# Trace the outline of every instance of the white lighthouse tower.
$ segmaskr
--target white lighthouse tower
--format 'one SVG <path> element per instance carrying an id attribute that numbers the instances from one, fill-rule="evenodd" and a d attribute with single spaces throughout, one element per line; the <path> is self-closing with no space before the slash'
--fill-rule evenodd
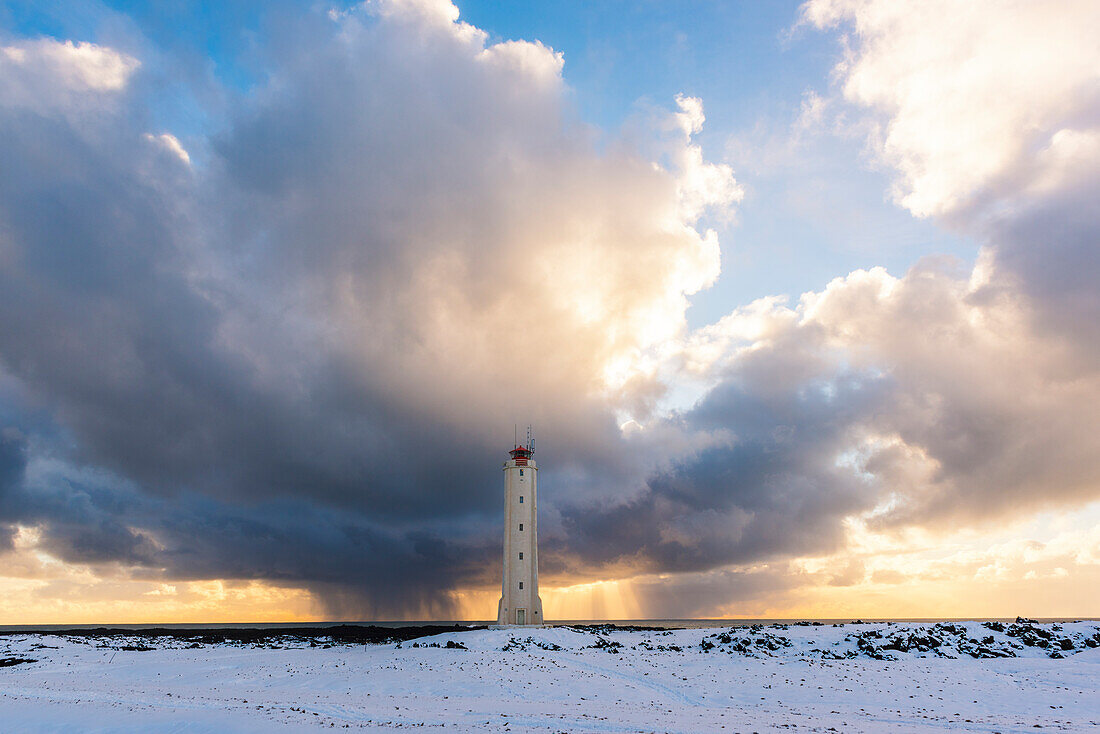
<path id="1" fill-rule="evenodd" d="M 506 512 L 505 519 L 502 594 L 498 607 L 498 625 L 535 625 L 544 623 L 542 604 L 538 591 L 537 518 L 537 467 L 533 458 L 533 444 L 528 430 L 527 446 L 516 446 L 510 453 L 511 459 L 504 463 Z"/>

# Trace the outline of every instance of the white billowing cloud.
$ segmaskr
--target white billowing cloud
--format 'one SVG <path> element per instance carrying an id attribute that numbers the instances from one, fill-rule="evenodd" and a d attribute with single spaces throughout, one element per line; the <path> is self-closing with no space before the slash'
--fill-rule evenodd
<path id="1" fill-rule="evenodd" d="M 497 66 L 504 71 L 513 73 L 527 85 L 534 84 L 541 85 L 560 93 L 563 82 L 561 75 L 565 56 L 560 52 L 555 52 L 540 42 L 506 41 L 491 45 L 483 49 L 478 56 L 485 62 Z"/>
<path id="2" fill-rule="evenodd" d="M 185 164 L 190 164 L 191 160 L 189 154 L 176 137 L 169 133 L 163 133 L 156 135 L 147 132 L 144 136 L 147 141 L 155 144 L 176 157 Z"/>
<path id="3" fill-rule="evenodd" d="M 137 59 L 114 49 L 88 42 L 59 41 L 49 38 L 19 41 L 0 48 L 0 93 L 3 97 L 5 105 L 25 107 L 38 111 L 76 106 L 91 99 L 102 103 L 105 95 L 116 94 L 125 88 L 130 78 L 141 64 Z"/>
<path id="4" fill-rule="evenodd" d="M 681 205 L 680 216 L 685 222 L 694 222 L 708 209 L 714 211 L 722 218 L 732 217 L 733 207 L 742 200 L 744 193 L 743 187 L 736 181 L 732 168 L 726 164 L 714 164 L 704 160 L 701 147 L 691 143 L 692 136 L 701 131 L 705 120 L 702 99 L 680 95 L 675 98 L 680 110 L 673 116 L 683 136 L 672 157 L 678 174 L 678 193 Z M 711 285 L 708 281 L 701 286 Z"/>
<path id="5" fill-rule="evenodd" d="M 609 361 L 604 371 L 605 381 L 610 387 L 618 388 L 626 403 L 620 406 L 620 422 L 646 417 L 655 408 L 668 376 L 662 373 L 662 364 L 668 360 L 670 352 L 677 352 L 682 329 L 679 305 L 681 296 L 689 296 L 711 286 L 719 276 L 721 255 L 717 233 L 711 228 L 702 233 L 701 246 L 691 258 L 680 257 L 656 267 L 668 270 L 680 288 L 673 300 L 654 301 L 643 319 L 645 336 L 636 347 L 621 353 Z M 734 218 L 737 204 L 743 199 L 744 191 L 729 165 L 707 161 L 700 146 L 692 138 L 702 130 L 705 120 L 702 99 L 678 95 L 676 101 L 679 112 L 659 114 L 657 126 L 670 135 L 659 141 L 654 141 L 653 153 L 661 162 L 651 164 L 659 172 L 663 163 L 674 178 L 678 205 L 675 211 L 667 212 L 667 226 L 671 231 L 682 230 L 691 235 L 698 235 L 697 222 L 707 214 L 727 223 Z M 686 395 L 670 395 L 671 402 L 682 405 Z"/>
<path id="6" fill-rule="evenodd" d="M 372 16 L 348 16 L 326 54 L 291 59 L 261 103 L 227 140 L 225 148 L 235 186 L 282 186 L 258 224 L 289 259 L 310 305 L 309 318 L 323 322 L 367 390 L 382 390 L 445 420 L 465 424 L 475 414 L 488 431 L 518 399 L 548 431 L 564 415 L 585 426 L 626 393 L 655 388 L 646 371 L 646 354 L 682 332 L 688 296 L 713 283 L 720 270 L 717 234 L 696 227 L 704 211 L 727 217 L 742 193 L 728 166 L 709 164 L 692 138 L 704 121 L 699 99 L 679 98 L 680 112 L 666 114 L 666 124 L 678 130 L 659 165 L 620 145 L 599 153 L 586 128 L 573 118 L 561 76 L 563 56 L 541 44 L 514 40 L 490 45 L 485 34 L 462 23 L 448 3 L 382 3 L 368 6 Z M 277 162 L 263 159 L 274 142 L 295 149 L 297 112 L 305 107 L 340 135 L 315 139 Z M 274 174 L 253 182 L 254 168 L 274 165 Z"/>
<path id="7" fill-rule="evenodd" d="M 1089 130 L 1077 130 L 1065 128 L 1058 131 L 1052 135 L 1048 145 L 1037 153 L 1037 172 L 1025 191 L 1026 195 L 1038 198 L 1054 193 L 1059 189 L 1081 184 L 1095 178 L 1100 167 L 1100 127 Z"/>
<path id="8" fill-rule="evenodd" d="M 676 354 L 686 375 L 714 385 L 730 379 L 756 394 L 800 394 L 811 387 L 836 391 L 835 376 L 856 368 L 889 384 L 869 414 L 854 418 L 837 464 L 882 487 L 863 519 L 880 524 L 926 523 L 948 516 L 976 519 L 1045 504 L 1080 503 L 1100 493 L 1092 439 L 1100 425 L 1087 407 L 1100 401 L 1100 386 L 1095 379 L 1098 264 L 1095 243 L 1100 223 L 1086 204 L 1100 177 L 1100 10 L 1096 3 L 918 3 L 869 0 L 811 0 L 802 6 L 802 21 L 823 28 L 843 28 L 845 56 L 834 70 L 847 100 L 871 111 L 876 128 L 867 141 L 880 160 L 897 171 L 896 200 L 918 216 L 942 216 L 987 240 L 978 260 L 968 271 L 946 260 L 926 259 L 900 279 L 879 268 L 856 271 L 802 297 L 793 309 L 776 300 L 761 300 L 690 336 Z M 810 92 L 794 132 L 823 123 L 833 102 Z"/>
<path id="9" fill-rule="evenodd" d="M 980 519 L 1038 506 L 1082 502 L 1097 497 L 1100 462 L 1093 449 L 1100 421 L 1092 407 L 1100 401 L 1100 379 L 1072 368 L 1077 361 L 1071 346 L 1036 327 L 1029 303 L 991 283 L 986 257 L 970 272 L 959 272 L 957 263 L 931 258 L 920 263 L 899 279 L 878 267 L 833 280 L 823 291 L 804 294 L 793 309 L 777 301 L 762 301 L 695 335 L 685 351 L 689 363 L 703 363 L 745 382 L 753 394 L 766 395 L 777 390 L 794 393 L 839 380 L 884 378 L 887 386 L 865 414 L 851 416 L 851 434 L 836 460 L 879 482 L 881 494 L 865 516 L 876 523 L 934 523 L 945 517 Z"/>
<path id="10" fill-rule="evenodd" d="M 468 39 L 472 37 L 483 43 L 488 34 L 459 20 L 459 9 L 449 0 L 369 0 L 362 5 L 366 10 L 382 17 L 415 26 L 424 27 L 442 28 Z"/>
<path id="11" fill-rule="evenodd" d="M 8 62 L 19 66 L 36 67 L 42 72 L 53 75 L 61 84 L 73 90 L 118 91 L 124 87 L 132 73 L 140 64 L 136 59 L 112 49 L 87 42 L 58 41 L 48 38 L 42 38 L 4 47 L 0 51 Z"/>
<path id="12" fill-rule="evenodd" d="M 1038 0 L 1023 3 L 1006 0 L 907 2 L 892 0 L 811 0 L 802 7 L 803 20 L 818 27 L 852 27 L 845 58 L 834 70 L 847 99 L 880 115 L 881 127 L 870 143 L 882 160 L 899 172 L 894 198 L 918 216 L 946 214 L 1027 188 L 1030 181 L 1058 176 L 1063 158 L 1051 150 L 1069 144 L 1094 156 L 1100 133 L 1100 5 L 1090 0 Z M 1092 156 L 1087 164 L 1095 168 L 1100 159 Z"/>
<path id="13" fill-rule="evenodd" d="M 783 298 L 759 299 L 661 349 L 658 373 L 683 394 L 687 384 L 703 395 L 689 410 L 673 411 L 668 425 L 653 421 L 641 432 L 676 425 L 697 443 L 651 476 L 636 496 L 571 512 L 566 519 L 583 554 L 642 569 L 690 571 L 825 553 L 834 554 L 834 583 L 859 584 L 877 569 L 845 551 L 853 536 L 844 529 L 856 525 L 887 535 L 925 529 L 932 538 L 960 527 L 983 528 L 1045 508 L 1075 508 L 1100 497 L 1100 467 L 1095 438 L 1100 432 L 1097 333 L 1100 222 L 1091 203 L 1100 180 L 1100 47 L 1095 42 L 1096 4 L 914 3 L 815 1 L 803 5 L 804 20 L 820 27 L 855 26 L 836 74 L 848 100 L 874 113 L 840 130 L 872 130 L 868 146 L 898 174 L 897 200 L 918 216 L 938 216 L 983 238 L 985 246 L 972 268 L 948 258 L 925 257 L 900 278 L 877 266 L 854 271 L 788 305 Z M 846 115 L 841 101 L 807 94 L 792 136 Z M 688 133 L 702 120 L 701 107 L 685 99 L 676 122 Z"/>
<path id="14" fill-rule="evenodd" d="M 581 557 L 640 571 L 697 571 L 732 564 L 770 562 L 800 555 L 835 554 L 842 568 L 853 524 L 885 535 L 923 528 L 931 537 L 962 528 L 985 528 L 1044 509 L 1076 507 L 1100 498 L 1100 456 L 1094 446 L 1100 429 L 1100 372 L 1082 368 L 1081 354 L 1092 346 L 1072 344 L 1040 327 L 1033 304 L 1011 287 L 988 254 L 971 271 L 949 258 L 926 258 L 898 278 L 879 268 L 855 271 L 788 306 L 782 298 L 761 299 L 694 333 L 668 351 L 660 373 L 701 385 L 705 394 L 688 410 L 674 412 L 668 422 L 652 421 L 644 431 L 670 431 L 683 437 L 680 456 L 655 470 L 639 493 L 625 498 L 593 498 L 588 506 L 565 511 L 571 546 Z"/>

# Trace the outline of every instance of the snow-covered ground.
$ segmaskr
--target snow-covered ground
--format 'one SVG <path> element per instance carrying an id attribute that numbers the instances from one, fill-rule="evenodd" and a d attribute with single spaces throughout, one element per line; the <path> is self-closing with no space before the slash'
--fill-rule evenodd
<path id="1" fill-rule="evenodd" d="M 1100 625 L 1096 623 L 987 625 L 970 621 L 951 625 L 899 624 L 802 625 L 656 631 L 557 628 L 472 630 L 392 644 L 329 645 L 328 639 L 286 639 L 257 644 L 203 644 L 179 637 L 20 635 L 0 638 L 0 731 L 138 731 L 198 732 L 424 728 L 460 731 L 634 732 L 771 731 L 938 731 L 1013 732 L 1100 730 Z"/>

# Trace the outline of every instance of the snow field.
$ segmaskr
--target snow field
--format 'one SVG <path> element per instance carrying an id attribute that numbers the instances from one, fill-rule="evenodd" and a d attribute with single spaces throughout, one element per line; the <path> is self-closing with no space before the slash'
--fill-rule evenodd
<path id="1" fill-rule="evenodd" d="M 376 732 L 410 728 L 454 731 L 571 732 L 837 731 L 908 732 L 951 730 L 981 732 L 1085 731 L 1100 728 L 1100 645 L 1099 624 L 1021 625 L 1000 631 L 969 621 L 952 626 L 867 624 L 641 631 L 564 628 L 471 630 L 392 644 L 324 646 L 327 641 L 279 640 L 263 645 L 200 645 L 176 638 L 125 637 L 0 636 L 0 658 L 36 660 L 0 667 L 0 732 L 88 731 L 251 732 L 341 729 Z"/>

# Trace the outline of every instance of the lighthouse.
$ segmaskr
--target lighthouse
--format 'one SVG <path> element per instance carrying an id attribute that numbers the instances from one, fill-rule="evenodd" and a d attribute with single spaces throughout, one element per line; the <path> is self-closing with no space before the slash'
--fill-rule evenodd
<path id="1" fill-rule="evenodd" d="M 509 453 L 511 458 L 503 464 L 505 491 L 505 517 L 502 594 L 498 607 L 498 625 L 530 625 L 544 623 L 542 604 L 538 591 L 537 518 L 537 467 L 533 457 L 533 444 L 528 430 L 527 446 L 516 445 Z"/>

